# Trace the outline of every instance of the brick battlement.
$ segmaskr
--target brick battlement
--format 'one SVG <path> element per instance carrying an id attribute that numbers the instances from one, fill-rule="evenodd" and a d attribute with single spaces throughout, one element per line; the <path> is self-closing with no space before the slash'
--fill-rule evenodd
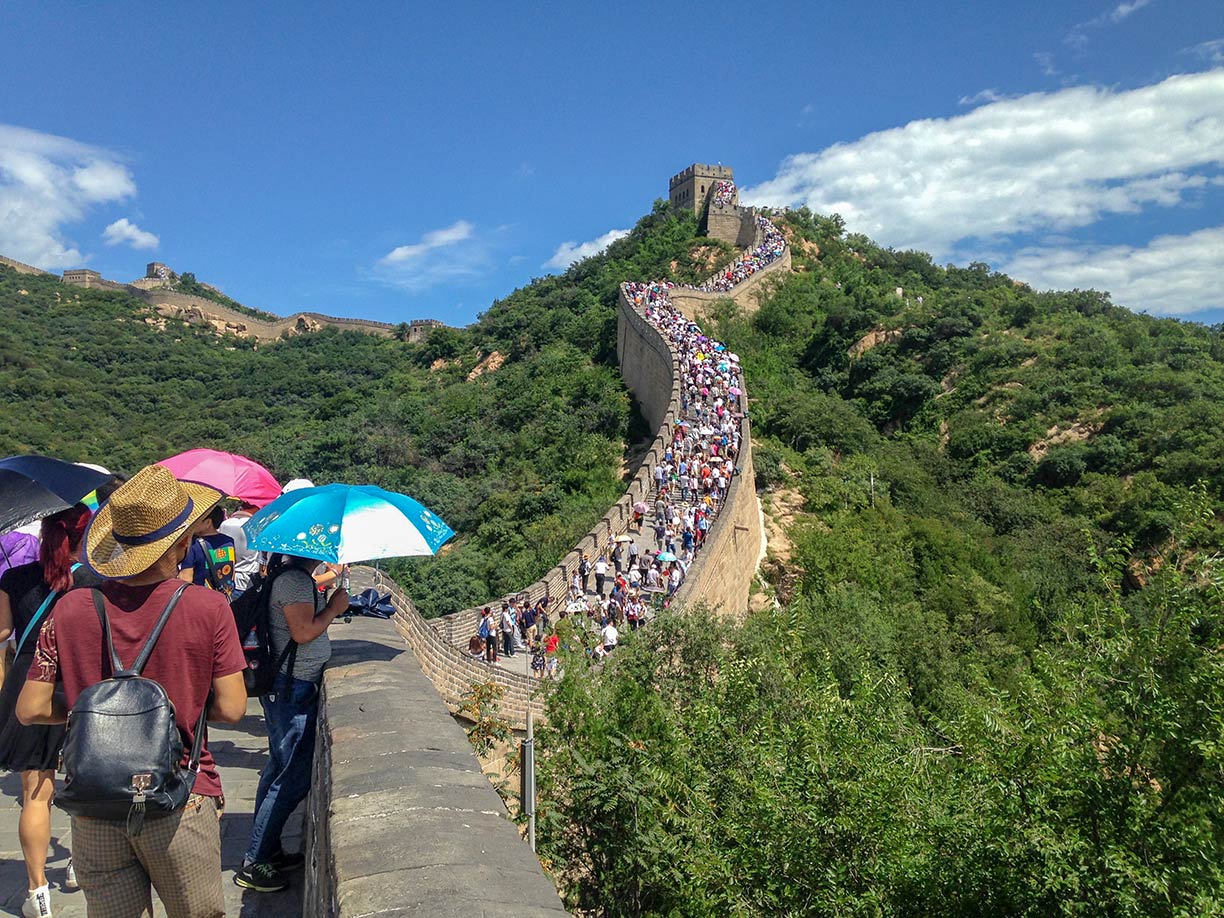
<path id="1" fill-rule="evenodd" d="M 718 179 L 733 179 L 733 168 L 726 166 L 695 163 L 670 178 L 669 188 L 674 188 L 696 175 L 700 175 Z"/>
<path id="2" fill-rule="evenodd" d="M 54 276 L 51 273 L 41 269 L 4 256 L 0 256 L 0 265 L 9 267 L 21 274 L 48 276 Z"/>

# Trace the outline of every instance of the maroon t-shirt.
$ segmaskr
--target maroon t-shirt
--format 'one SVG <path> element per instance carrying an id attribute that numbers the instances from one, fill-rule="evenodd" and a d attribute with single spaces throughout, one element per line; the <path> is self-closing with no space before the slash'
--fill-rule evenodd
<path id="1" fill-rule="evenodd" d="M 214 679 L 243 671 L 245 663 L 232 612 L 221 593 L 189 584 L 171 615 L 141 675 L 162 684 L 175 708 L 175 718 L 184 742 L 183 765 L 187 763 L 194 737 L 194 730 Z M 104 640 L 90 589 L 76 589 L 62 596 L 41 632 L 28 679 L 48 684 L 61 679 L 69 708 L 85 688 L 111 676 L 109 662 L 103 670 Z M 133 586 L 110 580 L 101 587 L 116 653 L 125 667 L 131 666 L 171 596 L 183 581 L 173 579 L 155 585 Z M 193 792 L 209 796 L 221 796 L 221 781 L 206 742 Z"/>

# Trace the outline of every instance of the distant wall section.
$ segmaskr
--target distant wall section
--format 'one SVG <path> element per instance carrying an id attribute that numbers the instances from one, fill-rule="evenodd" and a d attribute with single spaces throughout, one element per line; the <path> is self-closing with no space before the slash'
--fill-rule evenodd
<path id="1" fill-rule="evenodd" d="M 49 276 L 55 276 L 49 272 L 41 269 L 4 256 L 0 256 L 0 264 L 9 267 L 21 274 Z"/>
<path id="2" fill-rule="evenodd" d="M 700 322 L 707 316 L 712 305 L 722 300 L 733 299 L 744 313 L 752 314 L 759 310 L 761 300 L 774 283 L 781 281 L 790 271 L 792 263 L 791 249 L 788 245 L 782 255 L 728 292 L 706 292 L 693 289 L 678 287 L 669 290 L 669 296 L 674 306 L 694 321 Z"/>
<path id="3" fill-rule="evenodd" d="M 390 323 L 338 317 L 312 312 L 300 312 L 285 318 L 265 319 L 230 307 L 211 299 L 167 289 L 169 269 L 160 263 L 150 263 L 147 267 L 147 275 L 131 284 L 121 283 L 105 278 L 96 270 L 85 268 L 67 269 L 59 276 L 0 254 L 0 263 L 22 274 L 57 277 L 68 286 L 124 292 L 149 302 L 161 316 L 199 325 L 211 325 L 216 331 L 265 340 L 276 340 L 287 332 L 293 334 L 317 331 L 326 326 L 389 337 L 395 334 L 397 326 Z M 433 330 L 445 324 L 436 319 L 417 319 L 407 324 L 406 339 L 411 342 L 424 341 Z"/>
<path id="4" fill-rule="evenodd" d="M 128 286 L 124 289 L 152 304 L 159 314 L 168 318 L 177 318 L 193 324 L 210 324 L 219 330 L 263 340 L 276 340 L 286 332 L 293 334 L 316 331 L 329 326 L 390 337 L 394 331 L 394 325 L 375 321 L 334 317 L 312 312 L 304 312 L 273 321 L 258 318 L 203 297 L 162 289 L 144 290 Z"/>

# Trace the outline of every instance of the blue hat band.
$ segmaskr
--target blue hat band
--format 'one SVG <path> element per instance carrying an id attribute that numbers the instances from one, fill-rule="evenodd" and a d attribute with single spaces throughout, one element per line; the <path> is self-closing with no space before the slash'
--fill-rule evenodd
<path id="1" fill-rule="evenodd" d="M 159 528 L 149 533 L 136 536 L 128 536 L 112 531 L 112 535 L 116 542 L 128 546 L 137 546 L 156 542 L 172 534 L 188 520 L 193 511 L 194 503 L 189 495 L 185 508 L 171 521 Z"/>

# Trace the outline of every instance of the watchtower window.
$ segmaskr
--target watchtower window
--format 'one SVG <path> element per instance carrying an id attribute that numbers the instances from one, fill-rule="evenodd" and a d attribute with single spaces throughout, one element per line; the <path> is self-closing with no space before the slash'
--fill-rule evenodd
<path id="1" fill-rule="evenodd" d="M 705 193 L 705 189 L 706 190 L 704 185 L 702 185 L 700 191 L 703 195 Z"/>

